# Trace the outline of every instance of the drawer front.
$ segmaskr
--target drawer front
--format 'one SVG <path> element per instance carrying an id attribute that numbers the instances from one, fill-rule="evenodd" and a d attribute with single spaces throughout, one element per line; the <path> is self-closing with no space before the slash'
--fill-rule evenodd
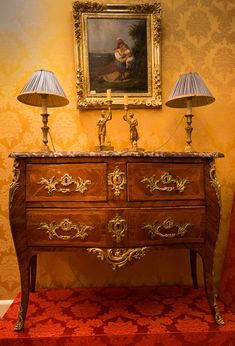
<path id="1" fill-rule="evenodd" d="M 124 209 L 114 208 L 106 209 L 102 208 L 98 209 L 52 209 L 27 209 L 27 240 L 29 246 L 55 246 L 108 247 L 133 247 L 162 244 L 193 242 L 199 242 L 203 240 L 205 227 L 205 207 L 192 207 L 190 208 L 142 208 Z"/>
<path id="2" fill-rule="evenodd" d="M 182 164 L 166 163 L 168 164 L 160 163 L 128 163 L 127 167 L 128 185 L 128 201 L 146 201 L 169 200 L 204 199 L 205 196 L 204 191 L 204 170 L 202 164 Z"/>
<path id="3" fill-rule="evenodd" d="M 28 164 L 26 174 L 26 201 L 107 201 L 107 190 L 106 173 L 107 167 L 106 163 L 78 163 L 74 164 Z"/>
<path id="4" fill-rule="evenodd" d="M 81 209 L 76 210 L 74 209 L 55 209 L 51 208 L 47 210 L 43 209 L 32 209 L 28 208 L 26 213 L 27 217 L 27 237 L 28 245 L 31 246 L 35 245 L 40 246 L 93 246 L 95 245 L 104 246 L 105 244 L 112 245 L 111 236 L 110 238 L 110 243 L 107 238 L 106 226 L 107 222 L 107 212 L 103 209 L 100 210 L 94 209 L 85 210 Z"/>
<path id="5" fill-rule="evenodd" d="M 132 217 L 133 226 L 138 230 L 136 235 L 137 237 L 137 241 L 143 240 L 143 243 L 147 245 L 161 244 L 193 242 L 202 242 L 205 234 L 205 207 L 193 207 L 191 208 L 168 208 L 156 210 L 152 209 L 148 210 L 140 210 L 138 213 L 138 218 Z"/>
<path id="6" fill-rule="evenodd" d="M 200 207 L 180 208 L 157 208 L 153 209 L 149 208 L 124 209 L 110 210 L 108 215 L 109 225 L 108 229 L 112 236 L 114 245 L 121 247 L 129 247 L 159 245 L 165 245 L 173 243 L 185 243 L 202 242 L 205 234 L 205 207 Z"/>

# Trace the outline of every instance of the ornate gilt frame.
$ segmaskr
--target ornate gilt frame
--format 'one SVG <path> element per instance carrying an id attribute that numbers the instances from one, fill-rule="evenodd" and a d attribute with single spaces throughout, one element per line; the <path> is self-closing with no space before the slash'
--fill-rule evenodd
<path id="1" fill-rule="evenodd" d="M 145 24 L 146 42 L 147 42 L 145 59 L 146 67 L 145 89 L 140 91 L 131 87 L 126 91 L 124 85 L 120 83 L 120 86 L 115 88 L 109 87 L 106 80 L 106 89 L 112 89 L 112 106 L 116 108 L 122 108 L 124 101 L 124 94 L 128 94 L 128 103 L 130 107 L 141 108 L 151 107 L 152 108 L 161 107 L 162 103 L 161 88 L 161 74 L 160 51 L 161 21 L 161 6 L 159 2 L 138 4 L 104 4 L 96 2 L 83 2 L 77 1 L 73 3 L 74 30 L 75 36 L 75 50 L 77 70 L 77 103 L 78 107 L 86 109 L 86 108 L 93 109 L 102 108 L 106 103 L 106 90 L 99 88 L 92 90 L 91 85 L 93 81 L 90 72 L 91 62 L 89 52 L 88 36 L 92 37 L 88 24 L 95 20 L 112 20 L 121 22 L 125 25 L 125 20 L 134 23 L 139 21 Z M 114 38 L 107 37 L 109 40 Z M 132 78 L 136 78 L 135 74 Z"/>

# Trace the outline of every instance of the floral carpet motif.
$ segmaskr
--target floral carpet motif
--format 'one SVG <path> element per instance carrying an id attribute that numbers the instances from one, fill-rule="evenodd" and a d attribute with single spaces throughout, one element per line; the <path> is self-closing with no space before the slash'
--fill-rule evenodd
<path id="1" fill-rule="evenodd" d="M 211 314 L 203 288 L 195 289 L 187 287 L 140 287 L 136 288 L 88 288 L 66 289 L 39 289 L 34 293 L 30 294 L 29 306 L 24 330 L 19 332 L 14 331 L 20 299 L 20 294 L 15 300 L 0 322 L 0 346 L 7 346 L 61 346 L 141 346 L 168 346 L 195 345 L 231 346 L 235 345 L 235 314 L 229 311 L 223 304 L 219 302 L 219 308 L 225 322 L 224 326 L 216 325 Z"/>

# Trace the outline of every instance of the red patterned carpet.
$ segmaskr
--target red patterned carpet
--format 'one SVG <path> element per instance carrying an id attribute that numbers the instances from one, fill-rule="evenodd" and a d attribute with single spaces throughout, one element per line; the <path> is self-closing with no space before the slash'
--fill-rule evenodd
<path id="1" fill-rule="evenodd" d="M 212 318 L 205 295 L 204 289 L 200 289 L 173 287 L 149 287 L 145 288 L 92 288 L 64 289 L 40 289 L 35 293 L 31 293 L 27 317 L 24 331 L 18 332 L 13 331 L 17 317 L 19 302 L 18 296 L 0 322 L 0 346 L 105 346 L 109 345 L 116 346 L 170 346 L 192 345 L 209 346 L 235 346 L 235 314 L 228 311 L 223 304 L 219 303 L 220 310 L 225 322 L 225 326 L 217 326 Z"/>

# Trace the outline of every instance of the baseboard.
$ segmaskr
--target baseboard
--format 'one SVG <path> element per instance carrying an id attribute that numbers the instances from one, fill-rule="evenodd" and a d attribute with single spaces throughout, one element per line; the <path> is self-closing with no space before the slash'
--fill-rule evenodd
<path id="1" fill-rule="evenodd" d="M 0 300 L 0 319 L 3 316 L 8 309 L 11 304 L 12 304 L 13 300 Z"/>

